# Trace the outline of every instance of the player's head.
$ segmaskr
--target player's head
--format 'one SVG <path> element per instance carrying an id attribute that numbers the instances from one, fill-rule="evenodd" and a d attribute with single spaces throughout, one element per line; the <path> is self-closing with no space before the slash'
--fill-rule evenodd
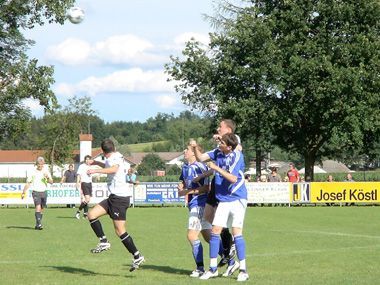
<path id="1" fill-rule="evenodd" d="M 239 143 L 237 137 L 232 133 L 227 133 L 222 136 L 219 147 L 222 151 L 222 152 L 227 153 L 232 152 L 236 148 Z"/>
<path id="2" fill-rule="evenodd" d="M 45 163 L 45 162 L 44 158 L 40 156 L 40 158 L 39 156 L 36 160 L 36 164 L 37 168 L 41 170 L 43 167 Z"/>
<path id="3" fill-rule="evenodd" d="M 196 160 L 195 155 L 193 148 L 189 143 L 184 151 L 184 157 L 187 162 L 192 162 Z M 198 151 L 202 153 L 203 151 L 202 147 L 198 144 L 195 147 Z"/>
<path id="4" fill-rule="evenodd" d="M 84 158 L 84 162 L 87 164 L 90 164 L 90 160 L 92 159 L 90 155 L 86 155 Z"/>
<path id="5" fill-rule="evenodd" d="M 109 139 L 104 139 L 106 140 L 103 140 L 101 144 L 101 148 L 105 156 L 108 157 L 106 156 L 110 154 L 110 153 L 115 152 L 115 147 L 113 141 Z"/>
<path id="6" fill-rule="evenodd" d="M 74 169 L 74 165 L 72 164 L 69 165 L 69 170 L 72 171 Z"/>
<path id="7" fill-rule="evenodd" d="M 234 133 L 236 129 L 236 125 L 234 121 L 230 119 L 222 119 L 219 124 L 217 131 L 220 136 L 222 136 L 225 134 L 230 133 Z"/>

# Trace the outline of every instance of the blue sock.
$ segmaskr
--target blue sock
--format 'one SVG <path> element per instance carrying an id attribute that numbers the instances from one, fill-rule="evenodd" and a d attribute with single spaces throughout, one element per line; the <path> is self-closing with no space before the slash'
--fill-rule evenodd
<path id="1" fill-rule="evenodd" d="M 220 250 L 220 243 L 221 243 L 220 239 L 220 235 L 211 233 L 210 244 L 209 242 L 210 258 L 210 268 L 213 272 L 217 270 L 217 262 L 216 264 L 219 248 Z"/>
<path id="2" fill-rule="evenodd" d="M 244 260 L 246 257 L 246 252 L 245 241 L 242 235 L 238 236 L 235 236 L 234 239 L 235 244 L 237 253 L 237 256 L 239 260 Z"/>
<path id="3" fill-rule="evenodd" d="M 223 244 L 221 239 L 220 238 L 219 245 L 219 249 L 218 253 L 220 257 L 223 257 L 224 255 L 224 249 Z"/>
<path id="4" fill-rule="evenodd" d="M 201 242 L 199 241 L 201 240 L 196 240 L 192 242 L 192 251 L 194 259 L 197 265 L 197 268 L 203 270 L 204 266 L 203 259 L 203 247 Z"/>

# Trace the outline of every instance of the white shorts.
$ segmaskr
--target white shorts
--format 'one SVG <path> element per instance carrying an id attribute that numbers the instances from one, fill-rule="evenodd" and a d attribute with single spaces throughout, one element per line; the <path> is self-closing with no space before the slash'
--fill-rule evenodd
<path id="1" fill-rule="evenodd" d="M 237 200 L 230 202 L 219 202 L 216 210 L 215 215 L 213 222 L 213 225 L 225 228 L 231 227 L 234 228 L 243 228 L 244 219 L 247 206 L 247 200 L 241 199 L 242 200 Z"/>
<path id="2" fill-rule="evenodd" d="M 200 231 L 202 230 L 211 229 L 212 227 L 210 223 L 205 220 L 203 216 L 204 210 L 204 206 L 198 206 L 191 208 L 189 213 L 188 228 L 190 230 Z"/>

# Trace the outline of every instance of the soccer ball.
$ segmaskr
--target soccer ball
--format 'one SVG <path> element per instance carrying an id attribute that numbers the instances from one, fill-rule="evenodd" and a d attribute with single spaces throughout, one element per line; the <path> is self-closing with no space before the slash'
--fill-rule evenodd
<path id="1" fill-rule="evenodd" d="M 70 22 L 74 24 L 78 24 L 82 22 L 84 18 L 85 15 L 84 10 L 79 7 L 73 7 L 69 10 L 68 14 L 68 18 Z"/>

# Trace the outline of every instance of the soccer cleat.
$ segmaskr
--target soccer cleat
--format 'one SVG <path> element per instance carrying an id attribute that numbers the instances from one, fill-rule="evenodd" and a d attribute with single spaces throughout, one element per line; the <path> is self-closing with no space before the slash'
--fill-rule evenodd
<path id="1" fill-rule="evenodd" d="M 110 243 L 106 242 L 100 242 L 96 247 L 96 248 L 90 250 L 91 253 L 101 253 L 103 251 L 109 250 L 111 246 Z"/>
<path id="2" fill-rule="evenodd" d="M 240 265 L 236 260 L 233 264 L 228 266 L 226 271 L 224 272 L 222 276 L 226 277 L 231 276 L 239 267 Z"/>
<path id="3" fill-rule="evenodd" d="M 43 226 L 40 224 L 35 226 L 35 230 L 43 230 Z"/>
<path id="4" fill-rule="evenodd" d="M 76 212 L 75 217 L 76 219 L 80 219 L 80 212 Z"/>
<path id="5" fill-rule="evenodd" d="M 223 255 L 217 266 L 219 267 L 223 267 L 224 266 L 228 263 L 229 257 Z"/>
<path id="6" fill-rule="evenodd" d="M 198 278 L 204 274 L 204 271 L 197 269 L 193 271 L 190 275 L 190 277 Z"/>
<path id="7" fill-rule="evenodd" d="M 249 277 L 248 273 L 247 273 L 243 271 L 241 271 L 238 276 L 237 279 L 237 281 L 244 282 L 242 281 L 246 281 L 250 278 Z"/>
<path id="8" fill-rule="evenodd" d="M 134 271 L 139 268 L 142 263 L 146 261 L 145 260 L 144 256 L 140 256 L 139 258 L 133 260 L 131 267 L 129 271 L 131 272 Z"/>
<path id="9" fill-rule="evenodd" d="M 236 248 L 235 244 L 232 244 L 230 249 L 229 256 L 228 255 L 229 259 L 233 259 L 236 255 Z"/>
<path id="10" fill-rule="evenodd" d="M 199 279 L 203 280 L 207 280 L 211 278 L 219 276 L 218 275 L 218 270 L 217 270 L 214 272 L 213 272 L 210 270 L 209 270 L 206 272 L 202 275 L 201 275 Z"/>

